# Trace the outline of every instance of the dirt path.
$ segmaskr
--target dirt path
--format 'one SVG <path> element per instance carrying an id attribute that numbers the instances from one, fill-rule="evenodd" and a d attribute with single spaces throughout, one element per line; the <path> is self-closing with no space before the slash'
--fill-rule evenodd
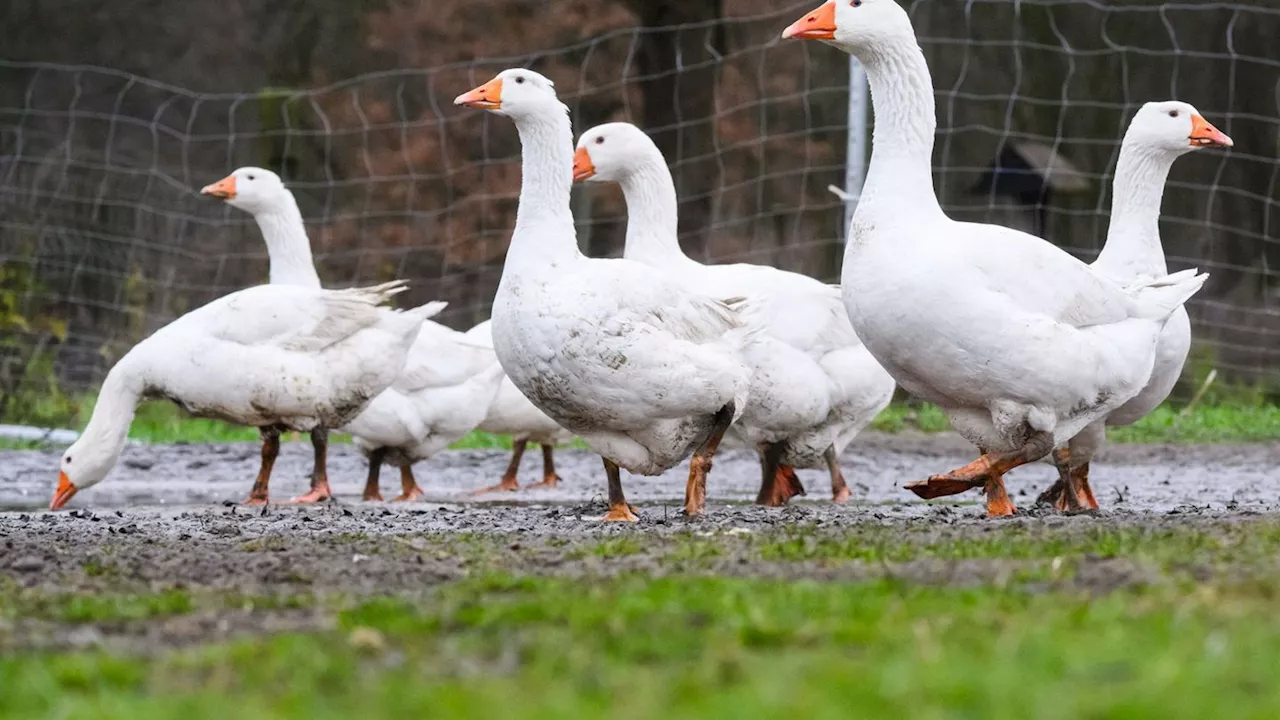
<path id="1" fill-rule="evenodd" d="M 1092 484 L 1105 507 L 1163 513 L 1185 505 L 1263 509 L 1280 504 L 1280 443 L 1261 445 L 1165 446 L 1109 446 L 1095 464 Z M 204 508 L 244 498 L 258 466 L 258 447 L 250 443 L 217 445 L 128 446 L 110 478 L 74 499 L 71 509 L 133 509 L 150 506 Z M 852 510 L 828 507 L 829 482 L 825 472 L 800 471 L 809 494 L 799 504 L 814 504 L 813 512 L 839 514 L 859 511 L 856 506 L 877 505 L 877 512 L 907 518 L 927 513 L 928 506 L 900 488 L 902 483 L 964 464 L 971 459 L 971 450 L 955 435 L 867 434 L 848 449 L 843 460 L 856 505 Z M 416 466 L 417 477 L 427 493 L 426 502 L 478 508 L 499 503 L 546 505 L 579 504 L 601 498 L 604 484 L 598 457 L 582 451 L 564 450 L 557 452 L 560 488 L 472 497 L 467 492 L 497 481 L 509 458 L 503 451 L 453 451 Z M 0 510 L 45 508 L 56 481 L 59 451 L 13 451 L 0 453 Z M 708 489 L 713 504 L 750 502 L 758 490 L 759 470 L 754 457 L 744 451 L 725 450 L 717 459 Z M 632 477 L 624 479 L 629 498 L 651 518 L 675 514 L 682 498 L 684 466 L 658 478 Z M 273 478 L 273 497 L 283 500 L 305 491 L 311 458 L 309 445 L 301 441 L 284 444 Z M 350 444 L 331 446 L 330 476 L 341 503 L 358 502 L 366 471 L 365 461 Z M 1012 472 L 1008 482 L 1016 500 L 1025 506 L 1055 477 L 1052 467 L 1042 463 Z M 522 467 L 522 480 L 527 483 L 540 479 L 540 454 L 528 452 Z M 398 492 L 398 474 L 391 468 L 383 468 L 384 496 Z M 956 498 L 967 501 L 978 498 L 972 493 Z"/>

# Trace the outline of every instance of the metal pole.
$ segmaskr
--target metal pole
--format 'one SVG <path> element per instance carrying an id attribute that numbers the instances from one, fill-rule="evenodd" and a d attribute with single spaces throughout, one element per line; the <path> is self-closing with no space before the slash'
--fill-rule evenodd
<path id="1" fill-rule="evenodd" d="M 844 237 L 847 242 L 849 228 L 864 183 L 867 166 L 868 128 L 870 102 L 869 89 L 865 72 L 858 61 L 850 56 L 848 111 L 847 154 L 846 160 Z"/>

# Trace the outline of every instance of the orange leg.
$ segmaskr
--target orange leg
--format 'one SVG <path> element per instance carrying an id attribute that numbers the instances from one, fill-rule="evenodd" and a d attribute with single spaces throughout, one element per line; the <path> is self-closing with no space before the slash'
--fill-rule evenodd
<path id="1" fill-rule="evenodd" d="M 849 500 L 851 493 L 844 478 L 834 446 L 830 446 L 824 453 L 824 458 L 830 471 L 833 503 L 838 504 L 844 504 Z"/>
<path id="2" fill-rule="evenodd" d="M 640 521 L 633 508 L 626 502 L 621 483 L 619 467 L 606 458 L 602 457 L 608 481 L 609 512 L 600 519 L 604 522 L 637 522 Z"/>
<path id="3" fill-rule="evenodd" d="M 252 488 L 249 497 L 244 501 L 243 505 L 264 505 L 268 503 L 269 499 L 268 485 L 271 472 L 279 451 L 279 429 L 275 427 L 264 427 L 259 429 L 262 439 L 261 460 L 260 469 Z"/>
<path id="4" fill-rule="evenodd" d="M 413 475 L 411 464 L 407 464 L 400 467 L 402 493 L 398 496 L 393 498 L 392 502 L 406 502 L 411 501 L 423 496 L 424 492 L 418 485 Z"/>
<path id="5" fill-rule="evenodd" d="M 1072 506 L 1070 510 L 1074 511 L 1093 510 L 1100 508 L 1098 504 L 1089 483 L 1089 462 L 1069 469 L 1067 490 L 1063 494 L 1069 498 Z"/>
<path id="6" fill-rule="evenodd" d="M 926 480 L 910 483 L 904 486 L 922 498 L 931 499 L 959 493 L 975 487 L 984 487 L 987 497 L 987 506 L 989 517 L 1012 514 L 1014 507 L 1004 487 L 1003 476 L 1013 468 L 1038 460 L 1053 449 L 1053 438 L 1049 433 L 1039 432 L 1030 437 L 1022 447 L 1007 453 L 996 453 L 984 452 L 982 456 L 968 465 L 944 474 L 932 476 Z"/>
<path id="7" fill-rule="evenodd" d="M 1092 509 L 1099 509 L 1099 505 L 1093 492 L 1088 478 L 1089 468 L 1089 464 L 1087 463 L 1081 466 L 1083 473 L 1080 479 L 1080 485 L 1083 492 L 1083 498 L 1088 508 Z"/>
<path id="8" fill-rule="evenodd" d="M 717 412 L 707 438 L 694 453 L 690 463 L 690 470 L 686 488 L 685 514 L 690 517 L 703 514 L 705 510 L 706 494 L 706 478 L 712 467 L 713 458 L 725 433 L 733 421 L 734 409 L 733 403 L 729 403 Z"/>
<path id="9" fill-rule="evenodd" d="M 362 496 L 362 500 L 367 501 L 383 501 L 379 485 L 380 470 L 386 453 L 386 448 L 379 448 L 370 452 L 369 459 L 369 466 L 366 484 Z"/>
<path id="10" fill-rule="evenodd" d="M 311 430 L 311 437 L 314 450 L 314 464 L 310 491 L 304 495 L 294 498 L 289 502 L 296 503 L 312 503 L 325 501 L 331 499 L 331 492 L 327 478 L 327 429 L 321 427 Z"/>
<path id="11" fill-rule="evenodd" d="M 1052 456 L 1054 464 L 1059 473 L 1059 479 L 1039 495 L 1036 501 L 1036 505 L 1049 505 L 1061 511 L 1067 509 L 1065 499 L 1070 463 L 1070 452 L 1068 447 L 1062 447 L 1054 450 Z"/>
<path id="12" fill-rule="evenodd" d="M 544 472 L 542 480 L 529 486 L 532 488 L 540 488 L 538 487 L 552 488 L 556 487 L 560 479 L 555 470 L 554 459 L 553 455 L 554 447 L 548 444 L 541 444 L 543 459 Z"/>
<path id="13" fill-rule="evenodd" d="M 762 482 L 755 504 L 772 507 L 786 505 L 793 496 L 806 494 L 803 487 L 791 466 L 781 464 L 780 459 L 786 449 L 784 443 L 776 443 L 766 446 L 761 455 L 762 475 Z"/>
<path id="14" fill-rule="evenodd" d="M 1099 507 L 1089 484 L 1089 462 L 1072 468 L 1070 461 L 1071 456 L 1068 448 L 1059 448 L 1053 455 L 1055 465 L 1059 472 L 1059 479 L 1036 499 L 1038 504 L 1050 504 L 1060 512 L 1079 512 Z"/>
<path id="15" fill-rule="evenodd" d="M 498 484 L 489 486 L 473 491 L 469 494 L 475 495 L 501 491 L 514 491 L 518 489 L 517 476 L 521 459 L 527 445 L 527 440 L 514 441 L 512 458 L 506 471 Z"/>
<path id="16" fill-rule="evenodd" d="M 1014 515 L 1016 509 L 1006 490 L 1002 476 L 993 474 L 986 482 L 984 488 L 986 496 L 986 505 L 988 517 L 997 517 Z"/>

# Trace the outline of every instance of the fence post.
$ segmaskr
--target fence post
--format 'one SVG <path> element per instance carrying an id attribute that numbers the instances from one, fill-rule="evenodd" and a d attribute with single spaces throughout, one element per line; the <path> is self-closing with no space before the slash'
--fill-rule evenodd
<path id="1" fill-rule="evenodd" d="M 297 148 L 289 148 L 289 131 L 300 129 L 300 108 L 295 98 L 297 90 L 279 87 L 264 87 L 257 92 L 261 131 L 258 150 L 260 166 L 278 173 L 287 180 L 296 179 L 297 161 L 293 154 Z"/>
<path id="2" fill-rule="evenodd" d="M 850 224 L 863 186 L 867 166 L 868 124 L 870 103 L 869 88 L 865 72 L 858 61 L 850 55 L 848 94 L 848 119 L 845 190 L 846 196 L 844 200 L 845 210 L 842 236 L 847 243 Z"/>

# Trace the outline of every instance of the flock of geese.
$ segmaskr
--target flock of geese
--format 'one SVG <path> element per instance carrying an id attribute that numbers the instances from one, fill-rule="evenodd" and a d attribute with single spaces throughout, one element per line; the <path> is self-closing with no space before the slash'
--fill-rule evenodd
<path id="1" fill-rule="evenodd" d="M 1191 328 L 1183 305 L 1207 279 L 1193 270 L 1168 274 L 1159 235 L 1160 201 L 1173 160 L 1196 147 L 1233 145 L 1189 104 L 1149 103 L 1138 111 L 1125 135 L 1115 176 L 1111 221 L 1104 249 L 1092 266 L 1025 232 L 990 224 L 954 222 L 942 212 L 932 185 L 931 162 L 936 123 L 932 81 L 907 13 L 893 0 L 830 0 L 783 31 L 783 37 L 823 41 L 857 57 L 869 77 L 876 119 L 869 172 L 849 232 L 840 286 L 758 264 L 706 265 L 685 256 L 677 241 L 677 197 L 664 158 L 642 130 L 615 122 L 584 131 L 575 148 L 569 116 L 548 79 L 527 69 L 509 69 L 454 102 L 511 118 L 522 145 L 522 181 L 516 222 L 490 320 L 462 334 L 431 321 L 444 302 L 398 311 L 384 306 L 405 284 L 334 290 L 321 288 L 297 203 L 274 173 L 244 167 L 202 191 L 256 216 L 270 254 L 270 283 L 229 294 L 182 316 L 135 346 L 110 370 L 83 435 L 63 454 L 53 509 L 105 478 L 121 453 L 137 403 L 144 397 L 165 397 L 196 414 L 261 428 L 263 462 L 247 502 L 265 503 L 281 430 L 309 432 L 316 452 L 311 490 L 294 501 L 313 502 L 331 497 L 325 462 L 329 429 L 351 433 L 370 461 L 364 500 L 381 500 L 378 477 L 383 463 L 400 467 L 403 501 L 422 495 L 410 468 L 477 427 L 516 439 L 512 463 L 495 490 L 515 490 L 520 456 L 530 441 L 543 449 L 545 486 L 557 484 L 552 447 L 575 435 L 602 457 L 608 485 L 608 522 L 638 520 L 624 494 L 619 470 L 655 476 L 691 457 L 684 506 L 690 516 L 704 512 L 707 476 L 722 440 L 757 450 L 763 471 L 758 503 L 776 506 L 803 492 L 795 468 L 826 468 L 836 503 L 850 497 L 838 460 L 842 450 L 888 403 L 896 386 L 945 410 L 954 429 L 977 447 L 979 458 L 966 466 L 906 485 L 920 497 L 933 498 L 982 487 L 991 517 L 1015 512 L 1002 478 L 1013 467 L 1046 458 L 1058 465 L 1060 480 L 1039 498 L 1064 512 L 1098 507 L 1088 480 L 1089 461 L 1105 439 L 1105 425 L 1135 422 L 1167 398 L 1188 354 Z M 569 198 L 574 181 L 617 182 L 630 213 L 623 259 L 587 258 L 577 245 Z"/>

